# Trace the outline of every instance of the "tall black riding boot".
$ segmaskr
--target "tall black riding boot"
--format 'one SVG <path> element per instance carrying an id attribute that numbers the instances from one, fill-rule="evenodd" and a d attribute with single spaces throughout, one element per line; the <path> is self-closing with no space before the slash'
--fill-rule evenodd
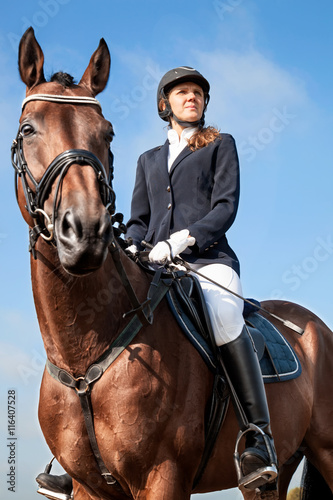
<path id="1" fill-rule="evenodd" d="M 274 480 L 277 475 L 277 459 L 270 427 L 270 419 L 265 390 L 258 358 L 256 354 L 251 340 L 245 326 L 237 339 L 224 345 L 219 348 L 225 368 L 249 423 L 256 425 L 264 432 L 265 436 L 259 432 L 251 431 L 246 433 L 245 450 L 240 457 L 240 467 L 243 478 L 239 483 L 249 489 L 254 489 Z M 233 401 L 238 419 L 242 430 L 246 429 L 237 409 L 237 404 Z"/>

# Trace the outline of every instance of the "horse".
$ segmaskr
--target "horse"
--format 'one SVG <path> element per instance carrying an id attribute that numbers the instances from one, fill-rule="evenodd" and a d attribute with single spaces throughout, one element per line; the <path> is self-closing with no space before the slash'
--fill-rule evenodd
<path id="1" fill-rule="evenodd" d="M 197 351 L 184 336 L 164 296 L 155 308 L 153 318 L 144 313 L 144 305 L 153 277 L 129 257 L 116 237 L 113 222 L 115 199 L 111 185 L 112 169 L 110 152 L 113 130 L 111 123 L 104 118 L 96 96 L 106 87 L 110 69 L 110 55 L 106 42 L 102 38 L 78 84 L 67 74 L 56 73 L 48 82 L 44 76 L 44 54 L 30 27 L 21 38 L 19 49 L 19 72 L 26 89 L 18 134 L 13 146 L 12 160 L 17 174 L 17 200 L 22 215 L 29 227 L 31 254 L 31 278 L 35 307 L 48 362 L 61 374 L 83 387 L 63 385 L 45 368 L 41 384 L 38 416 L 43 435 L 53 455 L 72 479 L 75 500 L 187 500 L 195 493 L 204 493 L 238 487 L 233 455 L 239 429 L 233 406 L 229 404 L 224 422 L 200 481 L 193 486 L 205 445 L 205 419 L 212 392 L 213 376 Z M 302 366 L 302 374 L 294 380 L 265 385 L 279 464 L 278 499 L 285 500 L 290 479 L 304 455 L 330 491 L 329 498 L 333 498 L 333 403 L 331 395 L 333 391 L 333 336 L 328 327 L 312 312 L 289 301 L 263 301 L 266 310 L 292 321 L 305 330 L 302 337 L 271 318 L 295 350 Z M 90 390 L 84 383 L 84 374 L 105 354 L 133 316 L 140 316 L 142 326 Z M 105 480 L 97 462 L 78 395 L 89 391 L 96 448 L 111 480 Z M 245 500 L 256 499 L 261 492 L 242 489 Z"/>

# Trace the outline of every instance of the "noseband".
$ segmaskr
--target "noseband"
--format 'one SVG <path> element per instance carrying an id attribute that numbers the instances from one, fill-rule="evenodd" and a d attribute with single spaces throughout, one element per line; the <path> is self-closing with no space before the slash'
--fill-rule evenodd
<path id="1" fill-rule="evenodd" d="M 39 182 L 35 180 L 26 162 L 23 149 L 23 136 L 19 128 L 19 130 L 11 148 L 11 159 L 15 172 L 15 188 L 16 196 L 18 200 L 18 177 L 21 180 L 26 202 L 25 208 L 33 219 L 35 224 L 30 230 L 30 250 L 34 253 L 34 247 L 39 236 L 50 242 L 54 242 L 54 225 L 57 215 L 57 202 L 63 179 L 69 169 L 73 164 L 92 167 L 98 180 L 102 202 L 112 216 L 115 211 L 115 193 L 112 187 L 113 173 L 113 154 L 109 149 L 109 170 L 108 175 L 103 165 L 96 155 L 86 150 L 76 149 L 70 149 L 58 155 L 47 168 Z M 79 96 L 68 96 L 44 94 L 34 94 L 23 100 L 22 110 L 29 101 L 36 100 L 48 101 L 58 103 L 83 104 L 92 104 L 101 107 L 99 101 L 91 97 Z M 57 181 L 52 214 L 50 217 L 43 209 L 44 203 L 56 178 Z M 29 178 L 34 187 L 32 191 L 26 178 Z"/>

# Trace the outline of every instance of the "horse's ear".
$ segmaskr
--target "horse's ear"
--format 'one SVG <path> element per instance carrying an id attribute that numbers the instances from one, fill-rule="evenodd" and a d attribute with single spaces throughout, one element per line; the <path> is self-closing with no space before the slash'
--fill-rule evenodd
<path id="1" fill-rule="evenodd" d="M 97 49 L 93 54 L 91 58 L 88 66 L 83 75 L 79 84 L 84 86 L 89 89 L 93 96 L 95 96 L 99 93 L 103 91 L 107 83 L 109 77 L 110 67 L 111 62 L 110 53 L 107 45 L 104 39 L 102 38 Z"/>
<path id="2" fill-rule="evenodd" d="M 44 71 L 43 73 L 44 57 L 43 52 L 35 37 L 33 28 L 29 27 L 22 37 L 19 46 L 19 70 L 22 81 L 26 84 L 29 89 L 38 84 L 45 82 Z"/>

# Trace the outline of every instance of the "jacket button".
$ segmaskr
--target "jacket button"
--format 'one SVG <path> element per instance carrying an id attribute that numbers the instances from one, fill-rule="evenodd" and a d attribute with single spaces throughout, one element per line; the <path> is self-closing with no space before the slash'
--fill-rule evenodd
<path id="1" fill-rule="evenodd" d="M 171 187 L 169 186 L 168 185 L 166 190 L 169 192 L 171 191 Z"/>
<path id="2" fill-rule="evenodd" d="M 170 204 L 172 203 L 169 203 L 167 208 L 169 209 L 167 210 L 170 210 L 172 205 Z"/>

